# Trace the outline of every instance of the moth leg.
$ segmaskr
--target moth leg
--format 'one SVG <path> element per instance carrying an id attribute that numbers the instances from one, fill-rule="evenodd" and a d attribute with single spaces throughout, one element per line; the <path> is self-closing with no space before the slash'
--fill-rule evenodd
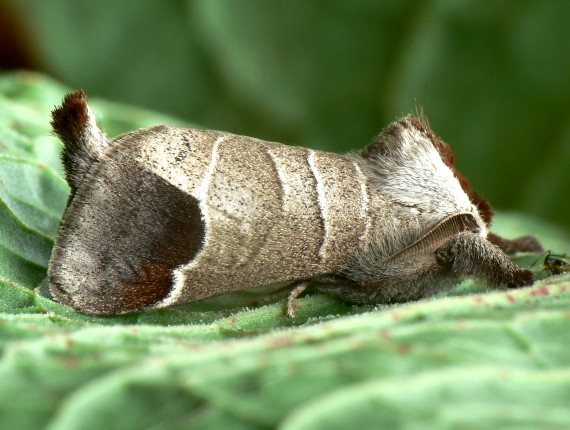
<path id="1" fill-rule="evenodd" d="M 291 287 L 294 283 L 290 282 L 284 285 L 276 287 L 275 289 L 255 298 L 252 303 L 252 305 L 257 307 L 266 305 L 280 301 L 284 300 L 290 293 Z"/>
<path id="2" fill-rule="evenodd" d="M 530 235 L 522 236 L 512 240 L 506 239 L 499 236 L 493 233 L 489 233 L 487 237 L 488 241 L 496 245 L 502 249 L 505 253 L 512 254 L 518 252 L 540 252 L 545 251 L 540 243 L 535 237 Z"/>
<path id="3" fill-rule="evenodd" d="M 300 295 L 306 291 L 309 286 L 309 282 L 305 281 L 296 285 L 291 291 L 288 298 L 287 303 L 287 316 L 291 318 L 295 317 L 297 305 L 296 304 L 296 300 Z"/>
<path id="4" fill-rule="evenodd" d="M 435 251 L 438 262 L 443 265 L 448 266 L 453 274 L 463 277 L 472 277 L 484 280 L 495 285 L 506 284 L 510 287 L 526 286 L 533 283 L 532 272 L 522 268 L 512 262 L 500 248 L 484 238 L 472 232 L 463 232 L 456 235 Z"/>

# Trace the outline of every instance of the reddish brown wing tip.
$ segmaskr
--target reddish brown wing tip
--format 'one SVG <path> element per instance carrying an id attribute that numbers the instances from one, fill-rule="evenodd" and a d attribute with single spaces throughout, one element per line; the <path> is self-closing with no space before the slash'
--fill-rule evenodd
<path id="1" fill-rule="evenodd" d="M 54 131 L 63 142 L 67 144 L 71 140 L 75 139 L 82 131 L 85 127 L 88 120 L 87 99 L 85 92 L 82 89 L 65 95 L 62 105 L 56 108 L 52 111 L 52 116 L 51 125 Z"/>

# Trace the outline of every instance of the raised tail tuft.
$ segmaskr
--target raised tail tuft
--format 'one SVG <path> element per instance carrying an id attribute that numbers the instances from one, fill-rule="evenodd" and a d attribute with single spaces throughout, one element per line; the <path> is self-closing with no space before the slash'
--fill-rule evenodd
<path id="1" fill-rule="evenodd" d="M 96 125 L 95 117 L 87 102 L 87 98 L 83 89 L 65 95 L 62 105 L 53 110 L 51 125 L 55 133 L 63 143 L 64 147 L 61 156 L 66 175 L 66 180 L 74 193 L 95 161 L 96 163 L 105 151 L 112 143 Z"/>

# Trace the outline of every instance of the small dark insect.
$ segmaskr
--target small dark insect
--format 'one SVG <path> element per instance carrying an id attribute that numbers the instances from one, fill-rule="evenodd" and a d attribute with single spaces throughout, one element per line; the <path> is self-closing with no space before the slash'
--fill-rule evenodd
<path id="1" fill-rule="evenodd" d="M 565 255 L 560 255 L 552 254 L 549 250 L 546 255 L 543 263 L 544 269 L 548 271 L 551 275 L 556 275 L 567 272 L 570 272 L 570 257 Z"/>

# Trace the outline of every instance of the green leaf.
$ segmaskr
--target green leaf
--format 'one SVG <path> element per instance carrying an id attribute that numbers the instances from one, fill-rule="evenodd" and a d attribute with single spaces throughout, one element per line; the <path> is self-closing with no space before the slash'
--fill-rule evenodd
<path id="1" fill-rule="evenodd" d="M 468 280 L 437 297 L 403 305 L 368 307 L 351 306 L 318 293 L 300 299 L 296 318 L 285 318 L 285 300 L 265 301 L 269 287 L 162 310 L 124 316 L 98 317 L 82 315 L 45 297 L 47 264 L 59 218 L 65 206 L 68 189 L 62 177 L 57 155 L 58 143 L 49 130 L 49 113 L 68 89 L 39 75 L 17 73 L 0 77 L 0 133 L 0 294 L 0 414 L 3 426 L 12 429 L 189 428 L 268 429 L 382 427 L 391 428 L 565 428 L 570 426 L 570 348 L 567 341 L 570 328 L 570 275 L 546 277 L 531 287 L 506 291 Z M 508 237 L 534 233 L 557 254 L 570 251 L 570 240 L 564 230 L 521 214 L 498 213 L 494 226 L 497 232 Z M 110 135 L 174 119 L 137 109 L 93 99 L 93 107 Z M 540 273 L 542 254 L 520 254 L 515 261 Z"/>
<path id="2" fill-rule="evenodd" d="M 501 369 L 493 368 L 467 368 L 441 372 L 428 372 L 412 378 L 392 378 L 388 380 L 374 380 L 339 390 L 305 406 L 288 418 L 282 427 L 285 430 L 297 430 L 321 428 L 334 429 L 347 429 L 353 425 L 354 417 L 363 417 L 358 424 L 364 428 L 380 428 L 501 429 L 505 428 L 522 429 L 563 429 L 570 423 L 570 412 L 567 406 L 568 398 L 566 394 L 570 385 L 570 371 L 512 371 L 506 368 Z"/>

